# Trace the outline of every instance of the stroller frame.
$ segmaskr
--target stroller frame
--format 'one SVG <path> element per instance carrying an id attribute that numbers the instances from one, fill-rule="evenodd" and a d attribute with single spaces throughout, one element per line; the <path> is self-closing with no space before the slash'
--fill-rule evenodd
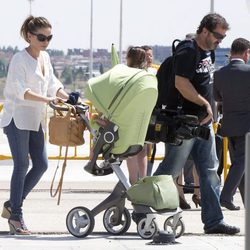
<path id="1" fill-rule="evenodd" d="M 126 233 L 131 224 L 131 216 L 129 210 L 125 207 L 125 203 L 127 196 L 126 192 L 131 186 L 120 167 L 123 160 L 130 156 L 137 154 L 142 148 L 140 145 L 131 146 L 125 153 L 118 155 L 113 155 L 111 151 L 115 141 L 118 140 L 117 126 L 113 122 L 109 122 L 105 127 L 101 127 L 99 131 L 100 133 L 94 148 L 94 155 L 92 159 L 84 168 L 92 174 L 101 176 L 107 174 L 106 172 L 108 169 L 108 174 L 114 172 L 117 176 L 119 181 L 118 182 L 108 197 L 91 210 L 83 206 L 79 206 L 71 209 L 67 215 L 66 220 L 66 225 L 69 232 L 74 236 L 82 239 L 92 233 L 95 225 L 95 219 L 94 217 L 104 211 L 103 220 L 103 224 L 106 230 L 113 235 L 120 235 Z M 156 218 L 159 214 L 167 217 L 164 223 L 163 229 L 165 231 L 173 233 L 176 239 L 184 233 L 185 228 L 181 214 L 182 210 L 179 208 L 172 210 L 167 209 L 163 211 L 153 212 L 151 207 L 143 205 L 133 204 L 133 209 L 132 218 L 137 224 L 137 231 L 141 238 L 146 239 L 152 239 L 159 231 L 160 233 Z M 85 115 L 86 107 L 76 106 L 76 111 L 83 119 L 90 133 L 94 134 L 94 131 L 90 127 L 88 118 Z M 106 164 L 103 164 L 103 167 L 97 166 L 96 161 L 100 153 L 102 153 Z M 108 144 L 104 151 L 103 146 Z"/>

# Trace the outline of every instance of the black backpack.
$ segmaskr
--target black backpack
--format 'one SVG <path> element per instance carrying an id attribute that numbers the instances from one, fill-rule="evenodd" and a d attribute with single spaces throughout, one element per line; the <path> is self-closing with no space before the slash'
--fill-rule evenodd
<path id="1" fill-rule="evenodd" d="M 167 109 L 176 110 L 182 105 L 182 97 L 178 90 L 175 87 L 175 77 L 173 68 L 175 56 L 184 48 L 191 47 L 195 48 L 197 52 L 196 61 L 196 66 L 200 60 L 200 55 L 199 51 L 198 46 L 195 40 L 183 40 L 175 39 L 172 43 L 172 55 L 166 58 L 160 66 L 158 70 L 156 75 L 158 82 L 158 97 L 156 105 L 157 109 L 158 108 L 166 107 Z M 214 50 L 212 52 L 211 57 L 213 63 L 215 59 Z"/>
<path id="2" fill-rule="evenodd" d="M 181 110 L 183 99 L 180 93 L 175 87 L 175 77 L 173 68 L 175 56 L 184 48 L 191 47 L 196 49 L 197 53 L 196 60 L 196 66 L 200 60 L 200 55 L 197 44 L 195 40 L 187 40 L 181 41 L 177 39 L 172 42 L 172 55 L 165 59 L 158 70 L 157 74 L 158 86 L 158 99 L 155 107 L 153 110 L 150 121 L 146 137 L 146 141 L 153 143 L 163 142 L 167 143 L 171 143 L 177 145 L 182 141 L 178 139 L 178 135 L 177 131 L 180 126 L 180 119 L 178 119 L 179 115 L 183 115 Z M 214 51 L 211 51 L 211 58 L 213 63 L 215 60 L 215 56 Z M 154 158 L 154 154 L 153 152 L 151 161 L 153 162 Z M 154 147 L 154 151 L 157 149 Z M 176 46 L 176 42 L 178 45 Z"/>

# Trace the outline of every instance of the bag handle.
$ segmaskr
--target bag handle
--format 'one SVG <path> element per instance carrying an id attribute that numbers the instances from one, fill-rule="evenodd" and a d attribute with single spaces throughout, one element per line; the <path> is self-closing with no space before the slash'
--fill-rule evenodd
<path id="1" fill-rule="evenodd" d="M 61 204 L 60 203 L 62 188 L 64 175 L 66 168 L 67 157 L 68 151 L 68 146 L 66 146 L 65 153 L 65 155 L 63 164 L 62 168 L 61 175 L 59 182 L 56 189 L 54 193 L 53 192 L 53 188 L 55 180 L 55 176 L 56 177 L 59 166 L 58 164 L 54 174 L 51 184 L 50 189 L 50 193 L 51 197 L 55 197 L 58 193 L 58 196 L 57 205 Z"/>
<path id="2" fill-rule="evenodd" d="M 53 177 L 50 188 L 50 193 L 51 197 L 55 197 L 58 193 L 58 197 L 57 204 L 58 206 L 60 203 L 62 189 L 64 174 L 66 169 L 67 161 L 68 150 L 68 146 L 66 146 L 65 151 L 64 161 L 63 164 L 60 178 L 56 189 L 54 193 L 53 194 L 53 189 L 55 180 L 59 166 L 59 164 L 58 164 Z M 66 115 L 65 116 L 66 119 L 70 119 L 72 113 L 76 118 L 76 110 L 74 106 L 66 103 L 63 103 L 64 105 L 68 107 L 68 111 Z M 57 111 L 60 116 L 63 116 L 63 113 L 60 111 L 59 110 L 54 110 L 54 114 L 56 117 L 56 111 Z"/>
<path id="3" fill-rule="evenodd" d="M 76 117 L 77 113 L 76 115 L 76 110 L 74 106 L 70 104 L 66 103 L 61 103 L 68 108 L 67 114 L 65 115 L 66 117 L 70 117 L 71 114 L 75 115 L 73 116 Z M 57 114 L 57 112 L 60 116 L 64 116 L 62 112 L 61 110 L 55 109 L 54 110 L 54 116 L 58 115 Z"/>

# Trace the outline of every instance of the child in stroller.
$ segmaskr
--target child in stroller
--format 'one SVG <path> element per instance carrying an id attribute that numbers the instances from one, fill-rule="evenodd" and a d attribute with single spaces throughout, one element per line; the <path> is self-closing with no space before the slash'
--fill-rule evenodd
<path id="1" fill-rule="evenodd" d="M 137 224 L 137 231 L 140 236 L 145 239 L 151 239 L 159 230 L 156 220 L 156 215 L 160 213 L 169 216 L 164 223 L 164 230 L 172 230 L 177 238 L 184 233 L 184 225 L 181 219 L 181 211 L 178 207 L 178 195 L 177 190 L 173 190 L 173 198 L 172 206 L 161 208 L 159 212 L 155 207 L 155 213 L 149 205 L 133 203 L 133 197 L 129 197 L 128 191 L 131 187 L 127 177 L 124 174 L 120 167 L 122 161 L 130 156 L 136 155 L 143 147 L 150 118 L 157 99 L 157 81 L 154 75 L 143 70 L 133 68 L 123 65 L 116 65 L 112 69 L 100 76 L 90 80 L 85 90 L 85 95 L 102 115 L 104 119 L 104 123 L 98 130 L 92 158 L 84 168 L 88 172 L 94 175 L 100 176 L 109 174 L 114 171 L 117 176 L 119 181 L 110 195 L 103 201 L 91 210 L 85 207 L 74 207 L 68 214 L 66 220 L 66 224 L 70 233 L 76 237 L 85 237 L 91 233 L 94 227 L 95 221 L 94 217 L 98 214 L 104 211 L 103 222 L 105 229 L 110 233 L 114 235 L 119 235 L 124 233 L 129 229 L 131 222 L 131 217 L 129 212 L 125 205 L 125 199 L 127 198 L 132 201 L 133 209 L 132 217 Z M 98 166 L 96 162 L 99 154 L 102 154 L 105 161 L 102 165 Z M 83 111 L 81 115 L 90 131 L 94 132 L 89 123 Z M 147 178 L 156 178 L 154 177 L 144 177 Z"/>

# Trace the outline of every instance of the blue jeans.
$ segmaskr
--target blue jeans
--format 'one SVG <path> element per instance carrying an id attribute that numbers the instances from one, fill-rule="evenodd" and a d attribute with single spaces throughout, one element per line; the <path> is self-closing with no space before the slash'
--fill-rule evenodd
<path id="1" fill-rule="evenodd" d="M 160 175 L 164 174 L 171 175 L 175 178 L 179 175 L 187 160 L 189 154 L 191 154 L 199 176 L 200 180 L 201 203 L 202 207 L 202 221 L 204 224 L 204 230 L 209 229 L 215 226 L 223 221 L 223 215 L 221 209 L 219 200 L 220 190 L 220 183 L 218 175 L 217 176 L 218 160 L 216 154 L 215 142 L 215 138 L 213 130 L 212 125 L 209 125 L 210 131 L 210 136 L 209 140 L 205 140 L 198 138 L 193 138 L 189 140 L 184 140 L 180 146 L 176 146 L 168 144 L 166 145 L 166 149 L 165 156 L 163 160 L 160 164 L 154 175 Z"/>
<path id="2" fill-rule="evenodd" d="M 48 163 L 45 140 L 44 139 L 44 134 L 41 125 L 38 132 L 34 131 L 24 130 L 18 129 L 15 125 L 13 119 L 8 126 L 4 128 L 4 132 L 7 136 L 13 160 L 14 164 L 10 187 L 10 201 L 12 213 L 10 218 L 15 220 L 22 216 L 22 205 L 23 201 L 29 193 L 39 181 L 43 174 L 47 169 Z M 28 172 L 29 162 L 29 154 L 32 162 L 32 167 Z"/>

